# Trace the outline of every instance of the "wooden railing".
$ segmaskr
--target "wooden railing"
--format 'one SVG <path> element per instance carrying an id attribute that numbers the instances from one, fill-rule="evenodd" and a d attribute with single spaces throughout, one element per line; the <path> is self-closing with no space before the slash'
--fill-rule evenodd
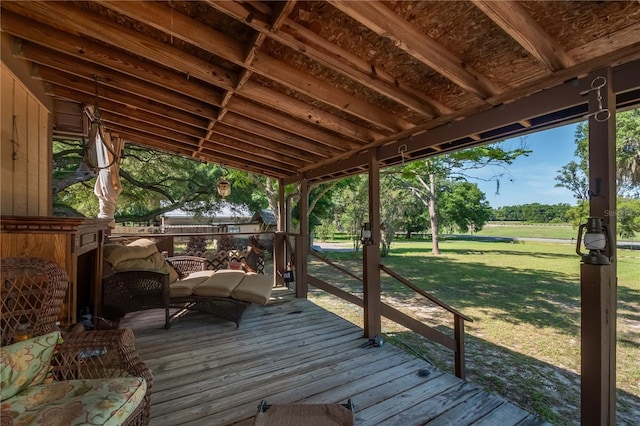
<path id="1" fill-rule="evenodd" d="M 380 264 L 380 269 L 415 292 L 426 298 L 441 308 L 453 314 L 453 324 L 454 334 L 453 338 L 396 309 L 381 301 L 381 310 L 382 316 L 403 326 L 453 351 L 455 362 L 455 376 L 465 379 L 465 356 L 464 321 L 473 321 L 472 319 L 410 282 L 386 266 Z M 308 274 L 307 279 L 309 284 L 356 305 L 364 308 L 364 300 L 352 294 Z M 362 282 L 363 279 L 315 252 L 310 250 L 309 254 L 352 278 Z"/>
<path id="2" fill-rule="evenodd" d="M 429 327 L 428 335 L 420 333 L 424 336 L 440 343 L 454 351 L 455 361 L 455 373 L 457 377 L 464 378 L 465 374 L 464 321 L 474 322 L 471 318 L 463 314 L 422 289 L 416 286 L 386 266 L 381 264 L 380 269 L 398 281 L 422 296 L 428 299 L 438 306 L 453 314 L 454 332 L 454 337 L 453 339 L 437 330 Z M 383 315 L 388 318 L 407 327 L 412 328 L 402 322 L 405 319 L 406 315 L 398 311 L 395 312 L 402 314 L 397 318 L 393 318 L 385 314 L 383 306 Z"/>

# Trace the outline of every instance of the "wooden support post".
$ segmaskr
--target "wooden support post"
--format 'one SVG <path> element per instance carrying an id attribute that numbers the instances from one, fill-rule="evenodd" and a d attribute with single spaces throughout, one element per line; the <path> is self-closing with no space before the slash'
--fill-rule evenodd
<path id="1" fill-rule="evenodd" d="M 592 88 L 604 82 L 603 88 L 589 92 L 589 112 L 593 114 L 606 108 L 610 114 L 609 119 L 603 120 L 606 114 L 602 113 L 589 117 L 589 166 L 590 216 L 601 217 L 611 232 L 611 244 L 613 256 L 610 265 L 581 264 L 581 424 L 614 425 L 616 420 L 616 319 L 617 315 L 616 240 L 616 189 L 615 174 L 616 138 L 615 134 L 616 122 L 616 110 L 611 67 L 589 73 L 589 80 Z"/>
<path id="2" fill-rule="evenodd" d="M 454 315 L 454 326 L 455 350 L 455 375 L 461 379 L 465 379 L 466 372 L 465 369 L 465 343 L 464 318 L 458 315 Z"/>
<path id="3" fill-rule="evenodd" d="M 615 367 L 615 354 L 612 360 L 610 353 L 610 346 L 615 347 L 616 334 L 611 332 L 611 327 L 615 328 L 616 317 L 615 312 L 610 310 L 611 299 L 615 297 L 615 281 L 611 281 L 611 265 L 595 265 L 581 264 L 581 328 L 582 332 L 581 349 L 582 356 L 581 393 L 581 424 L 586 425 L 615 425 L 615 406 L 609 407 L 611 390 L 615 391 L 615 371 L 610 371 L 611 366 Z M 609 418 L 613 413 L 613 419 Z"/>
<path id="4" fill-rule="evenodd" d="M 286 228 L 286 218 L 287 214 L 285 202 L 285 185 L 283 179 L 279 179 L 278 192 L 277 230 L 277 231 L 274 235 L 273 258 L 273 268 L 274 284 L 284 283 L 283 279 L 280 275 L 286 268 L 287 260 L 287 252 L 285 244 L 285 236 L 284 232 L 288 231 Z"/>
<path id="5" fill-rule="evenodd" d="M 284 279 L 281 274 L 286 270 L 286 259 L 285 232 L 274 232 L 273 259 L 273 267 L 274 285 L 279 284 L 284 284 Z"/>
<path id="6" fill-rule="evenodd" d="M 371 150 L 369 154 L 369 221 L 371 226 L 372 240 L 372 244 L 363 246 L 363 272 L 364 314 L 364 331 L 365 337 L 371 338 L 377 335 L 381 334 L 381 311 L 380 256 L 380 182 L 379 165 L 376 154 L 377 150 Z"/>
<path id="7" fill-rule="evenodd" d="M 296 245 L 295 249 L 296 255 L 295 275 L 296 289 L 296 298 L 307 298 L 308 289 L 307 276 L 307 255 L 310 243 L 309 227 L 308 208 L 309 189 L 307 180 L 303 179 L 300 184 L 300 198 L 299 202 L 300 224 L 300 235 L 296 240 Z"/>
<path id="8" fill-rule="evenodd" d="M 277 231 L 284 232 L 289 232 L 290 230 L 286 228 L 286 218 L 288 213 L 286 208 L 285 193 L 285 185 L 283 179 L 279 179 L 278 192 L 278 202 Z"/>

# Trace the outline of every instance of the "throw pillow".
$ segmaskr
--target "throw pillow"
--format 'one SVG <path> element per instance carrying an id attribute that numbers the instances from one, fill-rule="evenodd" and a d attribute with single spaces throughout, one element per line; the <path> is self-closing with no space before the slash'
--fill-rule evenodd
<path id="1" fill-rule="evenodd" d="M 32 385 L 38 385 L 43 383 L 48 374 L 52 357 L 60 338 L 60 331 L 50 333 L 5 346 L 0 349 L 0 399 L 5 400 L 21 392 Z"/>

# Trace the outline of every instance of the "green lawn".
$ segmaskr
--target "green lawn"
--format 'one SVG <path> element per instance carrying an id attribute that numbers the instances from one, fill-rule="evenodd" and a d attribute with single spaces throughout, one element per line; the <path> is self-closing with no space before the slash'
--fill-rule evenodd
<path id="1" fill-rule="evenodd" d="M 467 379 L 502 395 L 555 424 L 576 424 L 579 413 L 580 319 L 579 262 L 574 245 L 530 242 L 522 244 L 445 240 L 441 244 L 442 256 L 430 255 L 430 243 L 400 241 L 393 243 L 391 256 L 383 259 L 383 263 L 422 288 L 474 319 L 473 323 L 467 323 Z M 620 250 L 618 254 L 619 299 L 618 318 L 618 424 L 631 424 L 640 417 L 640 316 L 640 251 Z M 452 326 L 452 315 L 444 314 L 383 273 L 383 300 L 449 334 Z M 383 326 L 387 338 L 415 353 L 422 354 L 442 369 L 453 370 L 453 358 L 451 352 L 427 341 L 386 320 Z M 361 284 L 315 261 L 309 270 L 311 274 L 342 287 L 356 294 L 361 294 Z M 358 324 L 362 322 L 360 309 L 320 292 L 313 292 L 312 299 Z M 330 253 L 331 258 L 361 275 L 361 259 L 354 260 L 352 253 Z"/>
<path id="2" fill-rule="evenodd" d="M 516 237 L 535 238 L 543 238 L 566 239 L 577 238 L 578 230 L 570 225 L 529 224 L 486 224 L 482 230 L 474 233 L 473 235 L 484 236 Z"/>
<path id="3" fill-rule="evenodd" d="M 479 236 L 505 237 L 510 238 L 535 238 L 564 239 L 569 240 L 577 238 L 578 229 L 569 224 L 530 224 L 502 222 L 490 222 L 483 227 L 479 232 L 468 233 L 466 235 Z M 350 237 L 345 234 L 336 234 L 333 241 L 350 241 Z M 405 241 L 402 235 L 399 232 L 397 240 Z M 640 241 L 640 235 L 636 235 L 634 241 Z"/>

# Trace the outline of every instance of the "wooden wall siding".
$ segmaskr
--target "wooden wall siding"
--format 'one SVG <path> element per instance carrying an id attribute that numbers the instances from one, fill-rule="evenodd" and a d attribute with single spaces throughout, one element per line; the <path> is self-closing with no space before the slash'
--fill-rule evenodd
<path id="1" fill-rule="evenodd" d="M 45 216 L 51 214 L 52 208 L 51 181 L 51 146 L 50 113 L 3 63 L 1 70 L 1 147 L 0 151 L 1 163 L 1 188 L 0 209 L 2 215 Z"/>

